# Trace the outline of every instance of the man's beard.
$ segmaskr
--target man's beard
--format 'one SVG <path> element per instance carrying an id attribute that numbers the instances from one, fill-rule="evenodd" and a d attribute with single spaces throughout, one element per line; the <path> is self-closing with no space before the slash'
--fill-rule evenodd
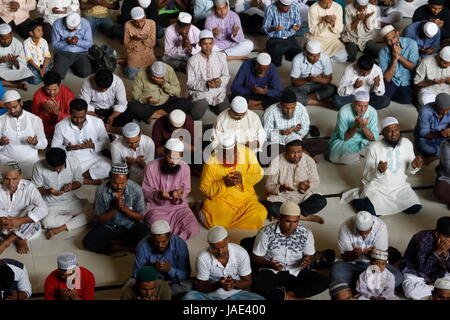
<path id="1" fill-rule="evenodd" d="M 160 166 L 161 171 L 163 174 L 174 175 L 179 171 L 181 167 L 179 164 L 174 166 L 173 167 L 168 164 L 165 160 L 162 160 Z"/>
<path id="2" fill-rule="evenodd" d="M 393 148 L 395 148 L 398 144 L 400 141 L 402 137 L 402 135 L 400 135 L 398 140 L 394 141 L 387 140 L 386 137 L 384 140 L 387 145 Z"/>
<path id="3" fill-rule="evenodd" d="M 288 115 L 284 113 L 282 113 L 283 119 L 284 119 L 288 120 L 293 118 L 294 114 Z"/>

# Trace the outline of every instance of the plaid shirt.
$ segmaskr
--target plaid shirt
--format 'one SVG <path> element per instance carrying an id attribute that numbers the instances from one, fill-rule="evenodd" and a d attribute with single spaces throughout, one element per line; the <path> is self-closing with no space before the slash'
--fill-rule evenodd
<path id="1" fill-rule="evenodd" d="M 291 6 L 288 12 L 284 13 L 278 11 L 278 8 L 275 3 L 267 7 L 264 19 L 263 25 L 263 29 L 270 38 L 287 38 L 295 35 L 297 31 L 293 30 L 292 28 L 294 24 L 301 25 L 300 8 L 298 4 L 294 2 Z M 268 28 L 283 25 L 284 29 L 280 31 L 276 31 L 268 32 Z"/>

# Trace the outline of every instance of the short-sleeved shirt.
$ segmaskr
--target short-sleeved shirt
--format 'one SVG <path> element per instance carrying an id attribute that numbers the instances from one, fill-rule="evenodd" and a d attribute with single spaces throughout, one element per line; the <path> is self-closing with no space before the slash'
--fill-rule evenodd
<path id="1" fill-rule="evenodd" d="M 206 250 L 200 253 L 197 259 L 197 279 L 203 281 L 218 281 L 221 277 L 225 278 L 230 276 L 235 280 L 240 280 L 242 276 L 247 276 L 251 274 L 250 258 L 246 250 L 237 244 L 229 243 L 228 246 L 229 258 L 225 267 L 213 256 L 209 249 Z M 238 289 L 233 289 L 229 291 L 225 291 L 222 287 L 208 294 L 212 296 L 218 297 L 222 299 L 225 299 L 241 291 Z"/>
<path id="2" fill-rule="evenodd" d="M 14 274 L 14 280 L 10 289 L 12 291 L 19 291 L 27 293 L 27 300 L 31 296 L 32 292 L 31 282 L 30 284 L 29 275 L 26 266 L 22 263 L 18 261 L 13 259 L 9 259 L 5 258 L 6 259 L 0 259 L 0 261 L 4 262 L 7 266 L 11 268 Z"/>
<path id="3" fill-rule="evenodd" d="M 287 271 L 292 275 L 296 277 L 301 270 L 300 263 L 304 255 L 312 255 L 315 253 L 314 238 L 311 230 L 303 226 L 298 225 L 295 231 L 287 237 L 282 234 L 278 221 L 264 227 L 258 231 L 253 249 L 253 253 L 257 256 L 263 256 L 266 260 L 270 260 L 272 258 L 284 265 L 283 271 Z M 270 268 L 261 268 L 277 273 L 280 272 Z"/>
<path id="4" fill-rule="evenodd" d="M 23 44 L 24 45 L 24 49 L 25 55 L 27 62 L 31 60 L 37 65 L 40 66 L 44 63 L 45 58 L 51 58 L 51 53 L 50 55 L 49 47 L 47 42 L 43 37 L 39 40 L 38 44 L 34 43 L 31 37 L 25 40 Z"/>
<path id="5" fill-rule="evenodd" d="M 331 60 L 328 55 L 322 52 L 319 59 L 316 63 L 312 64 L 310 63 L 304 53 L 300 53 L 295 56 L 292 62 L 292 67 L 290 76 L 293 78 L 305 78 L 311 75 L 318 75 L 322 74 L 326 76 L 332 74 L 333 70 Z"/>
<path id="6" fill-rule="evenodd" d="M 112 10 L 105 7 L 103 6 L 97 5 L 89 9 L 82 9 L 83 16 L 86 17 L 106 18 L 111 17 L 112 13 L 111 12 Z M 114 3 L 120 0 L 104 0 L 112 4 L 113 3 Z M 90 0 L 79 0 L 82 2 L 86 3 Z"/>

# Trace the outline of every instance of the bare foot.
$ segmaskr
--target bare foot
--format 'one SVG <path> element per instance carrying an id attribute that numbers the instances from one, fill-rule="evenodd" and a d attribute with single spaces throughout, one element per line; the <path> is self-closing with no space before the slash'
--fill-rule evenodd
<path id="1" fill-rule="evenodd" d="M 302 214 L 301 219 L 301 220 L 306 221 L 316 222 L 320 224 L 324 224 L 325 221 L 324 220 L 322 217 L 314 215 L 304 216 Z"/>
<path id="2" fill-rule="evenodd" d="M 30 252 L 27 242 L 27 240 L 19 239 L 15 242 L 17 253 L 22 254 L 26 254 Z"/>
<path id="3" fill-rule="evenodd" d="M 66 225 L 64 225 L 62 226 L 48 230 L 46 234 L 46 238 L 49 240 L 50 240 L 55 236 L 60 233 L 67 230 L 67 229 Z"/>

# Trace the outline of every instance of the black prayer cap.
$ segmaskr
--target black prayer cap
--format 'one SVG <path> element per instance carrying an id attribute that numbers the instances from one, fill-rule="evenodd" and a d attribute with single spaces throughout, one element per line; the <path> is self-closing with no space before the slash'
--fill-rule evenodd
<path id="1" fill-rule="evenodd" d="M 297 98 L 295 93 L 291 90 L 286 89 L 284 90 L 283 91 L 281 97 L 281 102 L 286 103 L 290 103 L 297 102 Z"/>

